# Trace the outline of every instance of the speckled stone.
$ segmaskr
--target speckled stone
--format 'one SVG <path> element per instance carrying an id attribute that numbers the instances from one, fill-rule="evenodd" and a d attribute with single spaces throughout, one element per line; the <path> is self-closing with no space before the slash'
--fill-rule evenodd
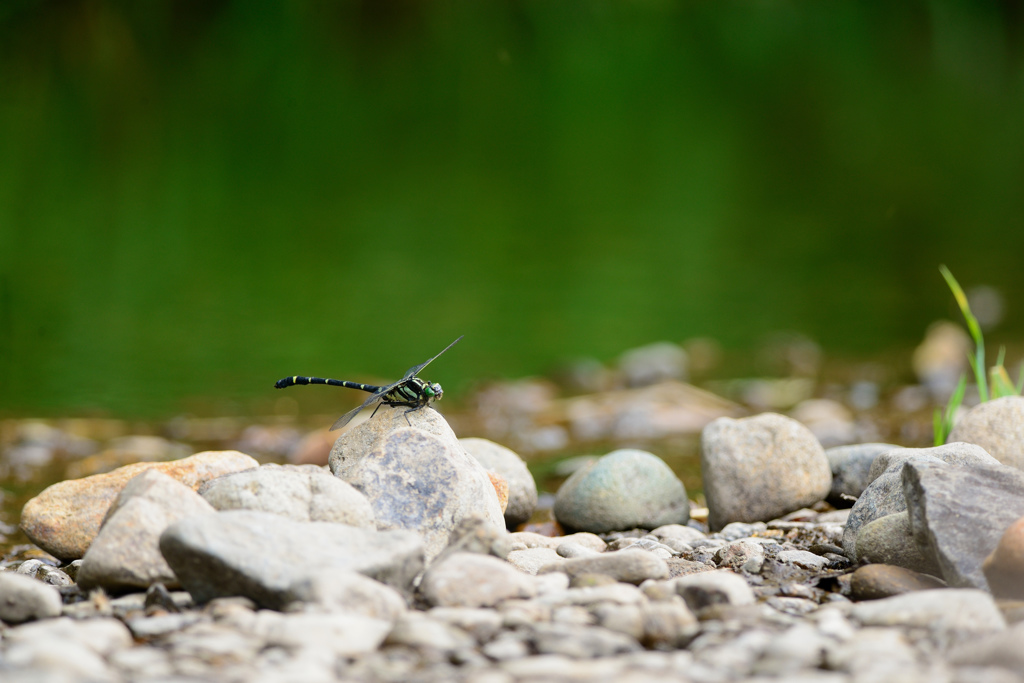
<path id="1" fill-rule="evenodd" d="M 626 449 L 613 452 L 581 468 L 566 480 L 557 493 L 554 509 L 555 516 L 562 525 L 570 529 L 599 533 L 637 528 L 653 528 L 669 524 L 685 524 L 689 518 L 689 504 L 683 484 L 660 458 L 644 451 Z"/>
<path id="2" fill-rule="evenodd" d="M 996 399 L 977 405 L 960 418 L 949 435 L 948 442 L 959 441 L 979 445 L 1003 464 L 1024 470 L 1024 396 L 1009 396 Z"/>
<path id="3" fill-rule="evenodd" d="M 701 463 L 704 487 L 709 510 L 708 523 L 712 530 L 719 530 L 731 522 L 753 522 L 773 519 L 824 499 L 831 489 L 832 479 L 831 469 L 823 448 L 808 428 L 790 418 L 770 412 L 753 417 L 740 419 L 720 418 L 709 424 L 702 432 Z"/>

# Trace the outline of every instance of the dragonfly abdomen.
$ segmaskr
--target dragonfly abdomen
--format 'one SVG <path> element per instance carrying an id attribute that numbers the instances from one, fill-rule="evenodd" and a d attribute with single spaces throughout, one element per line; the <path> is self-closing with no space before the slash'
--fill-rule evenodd
<path id="1" fill-rule="evenodd" d="M 296 385 L 320 384 L 360 390 L 372 393 L 379 391 L 382 388 L 378 386 L 326 378 L 299 376 L 293 376 L 280 379 L 275 383 L 274 387 L 280 389 Z"/>

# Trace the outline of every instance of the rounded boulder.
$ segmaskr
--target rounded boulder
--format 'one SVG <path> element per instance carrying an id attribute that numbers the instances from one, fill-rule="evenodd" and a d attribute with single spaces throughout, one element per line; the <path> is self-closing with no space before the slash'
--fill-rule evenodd
<path id="1" fill-rule="evenodd" d="M 823 448 L 810 430 L 795 420 L 778 414 L 767 413 L 743 419 L 720 418 L 707 425 L 702 433 L 701 464 L 705 495 L 709 510 L 709 524 L 712 530 L 718 530 L 732 522 L 749 522 L 769 520 L 820 501 L 829 494 L 832 483 L 831 466 Z"/>
<path id="2" fill-rule="evenodd" d="M 564 526 L 573 530 L 600 533 L 637 528 L 651 529 L 668 524 L 685 524 L 689 518 L 689 503 L 684 486 L 664 461 L 652 454 L 641 450 L 624 449 L 613 452 L 582 467 L 566 480 L 557 493 L 554 508 L 555 517 Z"/>

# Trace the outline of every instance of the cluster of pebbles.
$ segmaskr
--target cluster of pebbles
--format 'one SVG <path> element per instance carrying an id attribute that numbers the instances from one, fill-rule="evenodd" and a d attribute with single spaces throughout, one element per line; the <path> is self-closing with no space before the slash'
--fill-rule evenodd
<path id="1" fill-rule="evenodd" d="M 715 420 L 703 430 L 701 462 L 708 511 L 694 519 L 683 483 L 655 455 L 639 450 L 618 450 L 577 469 L 555 496 L 554 515 L 569 534 L 555 537 L 506 530 L 529 520 L 538 501 L 533 479 L 516 453 L 484 439 L 459 439 L 436 411 L 381 408 L 376 417 L 344 433 L 334 446 L 328 467 L 261 465 L 240 451 L 210 451 L 174 461 L 141 463 L 52 486 L 25 505 L 20 526 L 37 547 L 5 560 L 0 579 L 0 678 L 24 681 L 414 681 L 425 680 L 520 681 L 924 681 L 1024 683 L 1024 398 L 983 403 L 962 420 L 952 442 L 939 448 L 905 449 L 882 443 L 824 449 L 809 430 L 793 419 L 773 414 Z"/>

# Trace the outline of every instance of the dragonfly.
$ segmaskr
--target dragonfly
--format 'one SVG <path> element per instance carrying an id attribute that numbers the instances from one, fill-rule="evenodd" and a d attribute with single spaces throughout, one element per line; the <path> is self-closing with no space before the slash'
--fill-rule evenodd
<path id="1" fill-rule="evenodd" d="M 275 383 L 275 388 L 281 389 L 296 385 L 321 384 L 360 390 L 372 394 L 361 405 L 341 416 L 331 427 L 330 432 L 346 426 L 360 411 L 377 401 L 380 401 L 371 415 L 371 419 L 381 405 L 396 406 L 405 406 L 410 409 L 404 412 L 408 423 L 408 413 L 421 409 L 442 398 L 443 390 L 440 384 L 426 382 L 417 376 L 424 368 L 465 337 L 462 335 L 429 360 L 408 369 L 401 379 L 385 386 L 379 386 L 319 377 L 294 376 L 282 378 Z"/>

